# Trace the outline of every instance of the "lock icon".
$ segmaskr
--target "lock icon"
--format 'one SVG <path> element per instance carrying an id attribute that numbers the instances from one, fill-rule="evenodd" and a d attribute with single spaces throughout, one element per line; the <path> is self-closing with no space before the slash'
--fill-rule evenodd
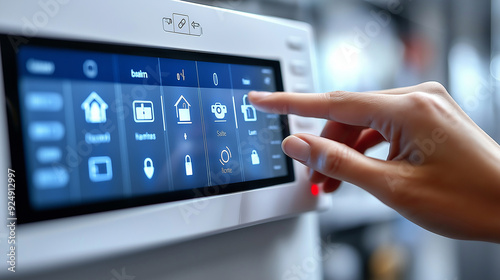
<path id="1" fill-rule="evenodd" d="M 154 173 L 154 169 L 153 162 L 151 158 L 146 158 L 144 161 L 144 169 L 145 175 L 149 178 L 147 179 L 151 179 Z"/>
<path id="2" fill-rule="evenodd" d="M 185 165 L 186 175 L 189 176 L 193 175 L 192 165 L 192 161 L 190 156 L 188 155 L 186 155 L 185 158 Z"/>
<path id="3" fill-rule="evenodd" d="M 260 163 L 260 159 L 256 150 L 252 150 L 251 157 L 252 165 L 259 165 Z"/>
<path id="4" fill-rule="evenodd" d="M 183 103 L 183 107 L 178 109 L 179 119 L 179 121 L 184 122 L 189 122 L 191 121 L 190 114 L 190 110 L 186 103 Z"/>
<path id="5" fill-rule="evenodd" d="M 249 104 L 248 100 L 248 96 L 246 93 L 243 97 L 243 105 L 241 105 L 241 112 L 243 113 L 245 122 L 246 121 L 256 121 L 257 119 L 256 109 L 251 105 Z"/>

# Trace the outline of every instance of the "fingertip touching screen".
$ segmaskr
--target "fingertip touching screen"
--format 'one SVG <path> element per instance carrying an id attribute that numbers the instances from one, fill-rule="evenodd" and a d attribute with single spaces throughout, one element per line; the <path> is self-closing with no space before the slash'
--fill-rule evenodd
<path id="1" fill-rule="evenodd" d="M 245 191 L 294 181 L 292 162 L 281 151 L 281 141 L 289 134 L 286 116 L 259 112 L 249 103 L 247 95 L 250 90 L 277 91 L 283 90 L 280 65 L 277 61 L 168 49 L 34 38 L 14 49 L 6 36 L 0 36 L 2 44 L 2 60 L 7 106 L 12 167 L 16 170 L 17 181 L 18 221 L 23 223 L 178 200 Z"/>

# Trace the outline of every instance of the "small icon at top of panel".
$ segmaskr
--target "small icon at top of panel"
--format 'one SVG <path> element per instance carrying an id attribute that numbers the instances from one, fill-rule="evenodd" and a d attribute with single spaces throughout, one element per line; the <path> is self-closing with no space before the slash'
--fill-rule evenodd
<path id="1" fill-rule="evenodd" d="M 251 79 L 247 78 L 242 78 L 242 85 L 246 86 L 250 86 L 251 84 Z"/>
<path id="2" fill-rule="evenodd" d="M 174 32 L 173 19 L 171 18 L 165 18 L 167 17 L 163 18 L 163 27 L 164 31 L 169 32 Z"/>
<path id="3" fill-rule="evenodd" d="M 202 34 L 202 30 L 201 25 L 199 22 L 193 21 L 191 23 L 190 34 L 193 35 L 200 36 Z"/>
<path id="4" fill-rule="evenodd" d="M 178 72 L 176 75 L 177 80 L 179 81 L 183 80 L 181 81 L 185 81 L 185 71 L 183 68 L 182 71 Z"/>
<path id="5" fill-rule="evenodd" d="M 189 34 L 190 25 L 189 24 L 189 17 L 186 15 L 173 13 L 173 19 L 174 31 L 177 33 Z"/>
<path id="6" fill-rule="evenodd" d="M 263 76 L 263 81 L 265 85 L 270 86 L 272 82 L 272 78 L 271 77 L 273 73 L 271 69 L 267 69 L 265 68 L 261 70 L 261 72 Z"/>
<path id="7" fill-rule="evenodd" d="M 177 124 L 192 124 L 191 120 L 190 109 L 191 105 L 183 95 L 182 94 L 174 105 L 176 109 L 176 116 L 178 120 Z"/>
<path id="8" fill-rule="evenodd" d="M 138 123 L 149 122 L 154 122 L 154 109 L 153 102 L 149 101 L 145 101 L 137 100 L 133 102 L 134 121 Z"/>
<path id="9" fill-rule="evenodd" d="M 83 66 L 83 72 L 86 77 L 90 79 L 92 79 L 96 77 L 98 73 L 98 68 L 97 64 L 94 60 L 90 59 L 88 59 L 84 61 Z"/>
<path id="10" fill-rule="evenodd" d="M 54 73 L 55 69 L 55 64 L 53 61 L 45 60 L 41 60 L 31 58 L 27 60 L 26 64 L 26 68 L 31 74 L 38 75 L 51 75 Z"/>
<path id="11" fill-rule="evenodd" d="M 212 76 L 213 76 L 213 82 L 215 86 L 218 86 L 219 83 L 218 74 L 214 72 Z"/>
<path id="12" fill-rule="evenodd" d="M 85 112 L 85 118 L 87 123 L 106 123 L 106 111 L 108 106 L 100 96 L 94 91 L 85 99 L 81 106 L 81 107 Z"/>
<path id="13" fill-rule="evenodd" d="M 188 15 L 183 14 L 173 13 L 172 16 L 164 17 L 162 19 L 162 23 L 164 31 L 169 32 L 184 34 L 188 35 L 201 36 L 203 32 L 202 24 L 196 20 L 190 20 Z"/>

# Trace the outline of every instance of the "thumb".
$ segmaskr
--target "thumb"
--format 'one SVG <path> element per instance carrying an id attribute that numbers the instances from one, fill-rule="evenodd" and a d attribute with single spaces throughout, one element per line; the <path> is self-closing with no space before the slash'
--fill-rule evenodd
<path id="1" fill-rule="evenodd" d="M 290 157 L 315 170 L 329 177 L 343 181 L 349 182 L 363 188 L 373 194 L 377 196 L 383 195 L 388 189 L 388 183 L 383 174 L 391 172 L 394 167 L 388 162 L 368 157 L 345 145 L 325 138 L 308 134 L 297 134 L 288 137 L 283 141 L 282 146 L 283 151 Z"/>

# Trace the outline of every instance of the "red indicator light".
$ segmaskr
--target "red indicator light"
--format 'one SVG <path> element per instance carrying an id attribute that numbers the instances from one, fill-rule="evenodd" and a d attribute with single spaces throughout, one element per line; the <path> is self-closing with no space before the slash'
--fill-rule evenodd
<path id="1" fill-rule="evenodd" d="M 311 193 L 316 196 L 319 194 L 319 188 L 317 184 L 313 184 L 312 186 L 311 184 Z"/>

